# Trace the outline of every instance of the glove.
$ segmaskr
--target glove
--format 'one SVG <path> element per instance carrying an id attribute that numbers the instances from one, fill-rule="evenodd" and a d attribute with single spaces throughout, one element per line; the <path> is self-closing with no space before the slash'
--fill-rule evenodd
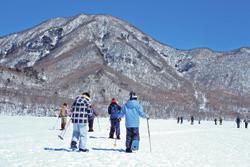
<path id="1" fill-rule="evenodd" d="M 150 115 L 146 114 L 145 118 L 149 120 L 149 116 Z"/>
<path id="2" fill-rule="evenodd" d="M 118 121 L 121 122 L 121 118 L 118 118 Z"/>

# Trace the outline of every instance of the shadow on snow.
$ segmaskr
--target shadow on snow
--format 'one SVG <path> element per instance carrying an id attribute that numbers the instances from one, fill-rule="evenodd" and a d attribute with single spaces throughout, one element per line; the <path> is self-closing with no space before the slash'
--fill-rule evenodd
<path id="1" fill-rule="evenodd" d="M 123 149 L 114 149 L 100 148 L 92 148 L 92 150 L 103 151 L 112 151 L 121 152 L 125 152 L 125 150 Z"/>
<path id="2" fill-rule="evenodd" d="M 94 139 L 107 139 L 107 137 L 99 137 L 93 136 L 89 136 L 89 138 Z"/>
<path id="3" fill-rule="evenodd" d="M 45 147 L 44 150 L 49 151 L 61 151 L 72 152 L 72 150 L 71 149 L 61 148 L 57 148 Z"/>
<path id="4" fill-rule="evenodd" d="M 49 151 L 57 151 L 62 152 L 60 151 L 69 152 L 78 152 L 76 151 L 72 151 L 71 149 L 63 148 L 59 148 L 45 147 L 44 150 Z M 123 149 L 114 149 L 100 148 L 92 148 L 92 150 L 101 151 L 110 151 L 121 152 L 125 152 L 125 150 Z"/>

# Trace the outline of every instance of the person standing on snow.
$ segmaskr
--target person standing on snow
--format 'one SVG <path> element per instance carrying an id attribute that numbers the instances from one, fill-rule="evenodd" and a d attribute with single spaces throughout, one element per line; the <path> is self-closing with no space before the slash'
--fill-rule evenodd
<path id="1" fill-rule="evenodd" d="M 60 111 L 59 116 L 61 119 L 61 129 L 59 130 L 64 130 L 66 126 L 67 120 L 67 116 L 71 115 L 70 114 L 67 103 L 64 103 L 61 108 Z"/>
<path id="2" fill-rule="evenodd" d="M 127 153 L 131 153 L 132 151 L 131 147 L 133 140 L 138 140 L 138 142 L 140 138 L 139 135 L 139 117 L 150 119 L 148 115 L 144 113 L 142 106 L 138 103 L 136 94 L 134 93 L 136 92 L 131 91 L 129 95 L 130 97 L 128 101 L 122 106 L 120 117 L 121 117 L 125 116 L 126 134 L 126 151 Z"/>
<path id="3" fill-rule="evenodd" d="M 95 110 L 95 105 L 91 105 L 91 110 L 89 114 L 88 115 L 88 125 L 89 129 L 88 132 L 93 132 L 94 131 L 93 128 L 94 118 L 98 115 Z"/>
<path id="4" fill-rule="evenodd" d="M 115 98 L 112 98 L 111 102 L 108 108 L 108 113 L 110 116 L 110 121 L 111 125 L 110 129 L 109 138 L 114 138 L 114 132 L 116 132 L 116 138 L 119 139 L 120 139 L 120 121 L 119 116 L 118 118 L 121 108 L 117 103 Z"/>
<path id="5" fill-rule="evenodd" d="M 194 123 L 194 118 L 195 117 L 191 116 L 191 125 L 195 124 Z"/>
<path id="6" fill-rule="evenodd" d="M 214 121 L 215 125 L 217 125 L 217 118 L 215 118 Z"/>
<path id="7" fill-rule="evenodd" d="M 183 117 L 181 115 L 180 120 L 181 125 L 183 122 Z"/>
<path id="8" fill-rule="evenodd" d="M 244 118 L 245 128 L 248 128 L 248 121 L 249 120 L 245 119 Z"/>
<path id="9" fill-rule="evenodd" d="M 90 94 L 87 92 L 85 92 L 75 98 L 74 102 L 71 108 L 71 118 L 73 125 L 73 131 L 71 143 L 71 148 L 72 150 L 76 150 L 77 148 L 77 143 L 79 139 L 79 151 L 82 152 L 87 152 L 89 151 L 86 147 L 87 134 L 87 130 L 88 114 L 90 113 L 91 107 L 90 108 L 91 104 Z"/>
<path id="10" fill-rule="evenodd" d="M 237 116 L 236 121 L 235 119 L 237 126 L 237 128 L 240 128 L 240 125 L 241 121 L 239 116 Z"/>
<path id="11" fill-rule="evenodd" d="M 222 126 L 222 121 L 223 121 L 221 116 L 219 119 L 220 126 L 221 124 Z"/>
<path id="12" fill-rule="evenodd" d="M 177 119 L 177 123 L 178 125 L 180 121 L 180 117 L 178 115 Z"/>

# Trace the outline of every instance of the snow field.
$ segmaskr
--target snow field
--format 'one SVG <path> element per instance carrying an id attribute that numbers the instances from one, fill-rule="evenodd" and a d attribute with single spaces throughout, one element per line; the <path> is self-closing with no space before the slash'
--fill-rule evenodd
<path id="1" fill-rule="evenodd" d="M 124 123 L 124 118 L 121 122 L 121 140 L 117 140 L 116 146 L 114 146 L 115 139 L 108 139 L 109 131 L 109 118 L 99 118 L 100 130 L 97 119 L 95 119 L 94 126 L 95 132 L 88 133 L 87 147 L 91 150 L 87 153 L 71 152 L 68 151 L 70 144 L 72 132 L 72 123 L 65 134 L 64 140 L 60 140 L 57 136 L 61 133 L 60 129 L 60 120 L 54 117 L 18 117 L 0 116 L 0 167 L 50 167 L 87 166 L 100 166 L 139 167 L 143 166 L 186 167 L 215 167 L 219 166 L 234 167 L 238 166 L 243 167 L 249 167 L 250 163 L 250 130 L 242 127 L 237 129 L 234 122 L 224 121 L 222 125 L 214 125 L 212 121 L 201 121 L 201 124 L 190 125 L 186 120 L 183 125 L 177 124 L 175 120 L 149 120 L 152 148 L 150 153 L 147 126 L 147 121 L 141 118 L 140 131 L 140 151 L 128 154 L 122 151 L 125 147 L 125 141 L 126 131 Z M 55 124 L 57 129 L 53 129 Z"/>

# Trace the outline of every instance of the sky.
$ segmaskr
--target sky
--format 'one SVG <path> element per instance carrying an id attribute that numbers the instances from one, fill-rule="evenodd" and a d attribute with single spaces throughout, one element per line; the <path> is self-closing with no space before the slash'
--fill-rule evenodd
<path id="1" fill-rule="evenodd" d="M 162 43 L 178 49 L 190 49 L 203 47 L 212 49 L 218 51 L 228 51 L 243 47 L 250 47 L 250 0 L 2 0 L 0 3 L 0 38 L 11 33 L 18 32 L 34 26 L 42 22 L 52 18 L 59 17 L 75 16 L 79 14 L 105 14 L 114 16 L 128 22 L 136 27 L 156 40 Z"/>

